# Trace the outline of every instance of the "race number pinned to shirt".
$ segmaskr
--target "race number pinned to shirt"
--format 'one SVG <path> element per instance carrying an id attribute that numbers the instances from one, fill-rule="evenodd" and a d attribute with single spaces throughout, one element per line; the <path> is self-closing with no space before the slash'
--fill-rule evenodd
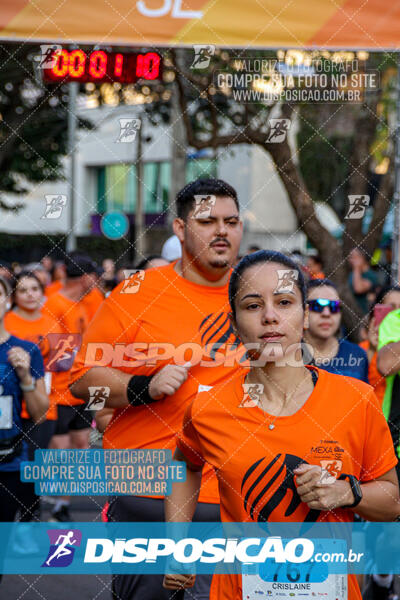
<path id="1" fill-rule="evenodd" d="M 13 395 L 3 395 L 3 387 L 4 386 L 0 385 L 0 429 L 11 429 L 13 425 Z"/>
<path id="2" fill-rule="evenodd" d="M 258 574 L 253 574 L 255 565 L 250 563 L 243 565 L 242 584 L 242 600 L 258 600 L 262 597 L 266 597 L 272 600 L 281 600 L 282 596 L 291 597 L 295 600 L 301 596 L 317 597 L 324 596 L 326 600 L 347 600 L 347 575 L 329 573 L 329 564 L 312 560 L 302 563 L 275 563 L 268 560 L 258 567 Z M 319 539 L 314 552 L 324 552 L 328 549 L 337 554 L 338 549 L 343 557 L 347 556 L 347 545 L 345 540 L 325 539 Z"/>

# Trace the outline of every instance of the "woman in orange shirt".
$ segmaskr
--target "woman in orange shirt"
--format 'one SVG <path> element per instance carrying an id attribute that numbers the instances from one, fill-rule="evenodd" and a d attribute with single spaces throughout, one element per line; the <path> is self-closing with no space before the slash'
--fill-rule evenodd
<path id="1" fill-rule="evenodd" d="M 352 522 L 356 513 L 367 520 L 394 521 L 399 511 L 399 491 L 395 467 L 397 463 L 389 430 L 371 386 L 361 381 L 302 364 L 301 347 L 303 332 L 308 326 L 304 277 L 294 262 L 278 252 L 260 251 L 243 258 L 231 275 L 229 290 L 232 324 L 237 335 L 248 349 L 251 370 L 238 368 L 237 373 L 207 390 L 199 392 L 186 412 L 174 459 L 187 464 L 186 482 L 173 485 L 172 494 L 165 499 L 166 521 L 190 521 L 196 506 L 204 462 L 209 463 L 215 470 L 219 484 L 221 520 L 229 522 Z M 266 596 L 276 597 L 274 584 L 259 576 L 215 575 L 211 588 L 210 600 L 242 600 L 253 595 L 254 589 Z M 320 590 L 329 599 L 362 600 L 355 576 L 330 574 Z M 193 586 L 193 576 L 173 574 L 165 576 L 164 585 L 168 590 Z"/>
<path id="2" fill-rule="evenodd" d="M 55 320 L 50 316 L 41 312 L 41 307 L 43 303 L 44 291 L 43 285 L 37 276 L 30 272 L 24 271 L 15 277 L 12 294 L 13 308 L 5 315 L 4 324 L 7 331 L 20 338 L 34 343 L 38 346 L 43 358 L 45 366 L 48 358 L 49 348 L 47 335 L 60 333 L 61 329 Z M 45 372 L 45 379 L 46 391 L 49 397 L 49 407 L 44 421 L 34 424 L 30 418 L 24 403 L 21 414 L 25 433 L 30 441 L 28 450 L 29 460 L 34 460 L 34 449 L 46 449 L 54 432 L 57 419 L 57 405 L 54 397 L 51 382 L 51 372 Z M 39 499 L 34 493 L 34 484 L 31 491 L 35 498 L 37 507 L 39 508 Z"/>

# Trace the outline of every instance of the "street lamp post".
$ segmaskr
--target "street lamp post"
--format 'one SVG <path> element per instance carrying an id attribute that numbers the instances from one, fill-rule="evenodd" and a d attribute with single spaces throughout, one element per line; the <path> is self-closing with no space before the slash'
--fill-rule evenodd
<path id="1" fill-rule="evenodd" d="M 69 252 L 76 250 L 77 245 L 76 234 L 74 230 L 75 224 L 76 192 L 75 178 L 76 172 L 76 140 L 77 118 L 76 110 L 78 90 L 79 83 L 71 81 L 68 85 L 69 89 L 68 108 L 68 154 L 70 158 L 69 178 L 68 187 L 69 215 L 68 232 L 66 242 L 66 251 Z"/>

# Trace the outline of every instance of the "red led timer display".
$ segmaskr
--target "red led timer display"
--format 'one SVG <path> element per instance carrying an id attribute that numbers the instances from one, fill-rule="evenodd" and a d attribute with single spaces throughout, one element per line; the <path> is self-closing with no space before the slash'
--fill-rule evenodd
<path id="1" fill-rule="evenodd" d="M 162 60 L 160 55 L 156 52 L 134 53 L 119 53 L 97 50 L 87 53 L 80 49 L 70 50 L 64 48 L 55 51 L 50 62 L 50 66 L 43 65 L 43 81 L 48 82 L 67 82 L 71 81 L 100 83 L 109 82 L 133 83 L 140 79 L 149 81 L 159 79 L 161 75 Z"/>

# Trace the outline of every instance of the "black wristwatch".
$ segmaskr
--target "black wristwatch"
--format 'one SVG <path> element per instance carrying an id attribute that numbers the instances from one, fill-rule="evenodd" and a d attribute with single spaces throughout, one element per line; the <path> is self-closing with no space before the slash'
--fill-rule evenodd
<path id="1" fill-rule="evenodd" d="M 353 508 L 361 502 L 363 495 L 360 484 L 357 478 L 353 475 L 345 474 L 341 474 L 338 479 L 341 480 L 348 480 L 350 484 L 353 495 L 355 500 L 353 504 L 343 506 L 340 508 Z"/>

